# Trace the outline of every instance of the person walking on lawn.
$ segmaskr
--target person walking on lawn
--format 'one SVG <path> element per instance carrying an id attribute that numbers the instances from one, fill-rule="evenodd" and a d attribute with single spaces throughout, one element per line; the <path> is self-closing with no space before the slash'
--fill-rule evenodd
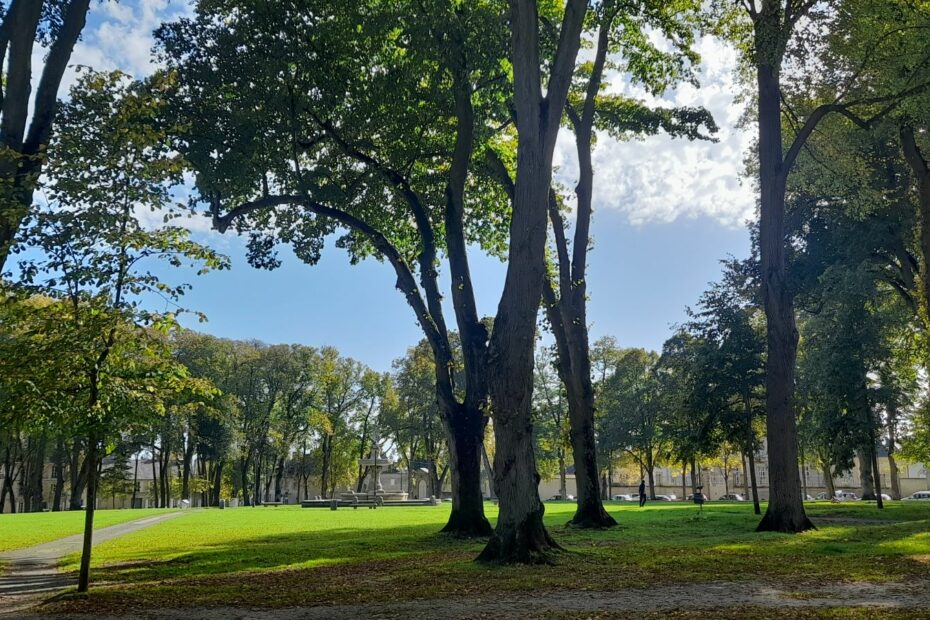
<path id="1" fill-rule="evenodd" d="M 639 506 L 642 507 L 646 504 L 646 489 L 645 480 L 642 478 L 639 487 Z"/>

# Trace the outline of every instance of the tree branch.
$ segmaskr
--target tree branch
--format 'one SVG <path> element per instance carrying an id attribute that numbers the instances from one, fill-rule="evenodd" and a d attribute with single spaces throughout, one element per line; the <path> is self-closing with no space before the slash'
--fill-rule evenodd
<path id="1" fill-rule="evenodd" d="M 581 42 L 581 34 L 587 10 L 587 0 L 568 0 L 565 4 L 563 18 L 559 34 L 559 40 L 549 77 L 546 97 L 547 111 L 548 116 L 545 120 L 547 135 L 551 134 L 553 140 L 561 121 L 561 116 L 573 75 L 577 56 Z M 560 102 L 555 107 L 552 102 Z"/>
<path id="2" fill-rule="evenodd" d="M 384 235 L 372 226 L 344 211 L 327 206 L 300 195 L 272 195 L 243 203 L 232 209 L 224 215 L 220 215 L 221 206 L 219 197 L 215 195 L 211 201 L 211 211 L 214 228 L 223 234 L 234 220 L 256 211 L 283 206 L 301 206 L 316 215 L 334 220 L 346 227 L 363 234 L 375 248 L 393 267 L 397 276 L 396 286 L 405 296 L 434 351 L 445 351 L 444 336 L 437 327 L 421 295 L 412 272 L 400 253 Z M 442 397 L 450 399 L 450 404 L 455 402 L 452 386 L 448 385 L 443 391 Z"/>
<path id="3" fill-rule="evenodd" d="M 406 177 L 398 171 L 346 141 L 330 122 L 315 117 L 315 122 L 329 135 L 345 154 L 376 170 L 392 185 L 399 191 L 409 205 L 422 241 L 423 247 L 419 257 L 420 279 L 425 292 L 429 309 L 439 330 L 443 333 L 447 332 L 442 312 L 441 299 L 438 284 L 438 274 L 436 269 L 437 253 L 435 234 L 426 209 L 418 193 L 414 191 Z"/>
<path id="4" fill-rule="evenodd" d="M 870 129 L 875 122 L 886 116 L 895 109 L 907 98 L 930 89 L 930 82 L 925 82 L 892 95 L 867 98 L 843 104 L 837 103 L 825 104 L 815 108 L 797 134 L 783 160 L 783 175 L 791 169 L 801 149 L 821 121 L 831 113 L 838 113 L 846 117 L 860 127 L 864 129 Z M 888 105 L 867 120 L 855 114 L 851 109 L 859 106 L 880 104 L 887 103 Z"/>
<path id="5" fill-rule="evenodd" d="M 68 5 L 58 36 L 51 48 L 36 92 L 36 96 L 32 118 L 24 150 L 28 153 L 38 153 L 48 142 L 57 106 L 58 91 L 74 47 L 85 25 L 90 0 L 72 0 Z"/>

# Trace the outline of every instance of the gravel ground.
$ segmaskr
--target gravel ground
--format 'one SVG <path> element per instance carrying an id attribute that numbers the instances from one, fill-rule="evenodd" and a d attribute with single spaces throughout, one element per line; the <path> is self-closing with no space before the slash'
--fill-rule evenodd
<path id="1" fill-rule="evenodd" d="M 406 620 L 504 618 L 544 618 L 553 616 L 586 617 L 593 615 L 607 615 L 615 617 L 633 617 L 645 613 L 689 613 L 696 617 L 713 618 L 715 609 L 732 615 L 741 608 L 747 609 L 747 617 L 759 618 L 759 609 L 802 610 L 833 608 L 867 608 L 886 611 L 906 611 L 914 618 L 930 617 L 930 581 L 907 584 L 837 584 L 799 590 L 782 589 L 758 583 L 725 583 L 686 584 L 610 592 L 571 591 L 518 593 L 374 604 L 361 604 L 273 609 L 205 608 L 159 609 L 140 614 L 137 610 L 125 616 L 98 616 L 60 614 L 45 616 L 38 614 L 20 615 L 25 619 L 43 618 L 94 620 L 131 617 L 158 620 L 245 620 L 338 620 L 402 618 Z"/>

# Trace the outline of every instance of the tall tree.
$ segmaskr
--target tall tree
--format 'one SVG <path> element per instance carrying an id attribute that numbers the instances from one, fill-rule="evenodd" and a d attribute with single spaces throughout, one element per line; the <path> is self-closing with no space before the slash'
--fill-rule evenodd
<path id="1" fill-rule="evenodd" d="M 857 11 L 868 7 L 856 0 L 822 3 L 811 0 L 740 0 L 750 21 L 749 28 L 742 30 L 739 39 L 755 74 L 756 113 L 759 129 L 757 149 L 760 202 L 759 242 L 762 286 L 767 328 L 766 386 L 770 495 L 767 511 L 758 527 L 759 531 L 799 532 L 813 527 L 804 510 L 799 473 L 796 418 L 792 402 L 798 337 L 794 313 L 794 302 L 786 271 L 785 206 L 788 176 L 807 141 L 823 119 L 836 112 L 866 127 L 889 113 L 907 97 L 926 89 L 926 83 L 892 85 L 891 90 L 873 91 L 862 67 L 873 66 L 873 59 L 885 57 L 875 50 L 886 51 L 903 24 L 895 20 L 877 21 L 874 10 L 867 13 L 876 45 L 868 45 L 859 37 L 855 57 L 823 54 L 825 40 L 841 41 L 864 24 Z M 789 106 L 793 137 L 785 143 L 782 124 L 782 94 L 793 86 L 800 92 L 819 92 L 824 103 L 810 105 L 808 114 Z M 792 60 L 805 58 L 807 54 L 817 54 L 824 68 L 815 76 L 792 76 L 794 80 L 782 80 L 784 66 Z"/>
<path id="2" fill-rule="evenodd" d="M 168 65 L 179 72 L 178 113 L 191 120 L 194 131 L 179 138 L 179 145 L 197 172 L 200 198 L 210 206 L 218 230 L 234 225 L 250 232 L 253 263 L 263 266 L 276 266 L 272 250 L 277 240 L 291 243 L 300 258 L 311 264 L 319 259 L 324 237 L 339 228 L 348 232 L 339 242 L 350 251 L 354 262 L 372 254 L 392 265 L 397 286 L 412 308 L 434 355 L 436 397 L 447 431 L 453 475 L 453 509 L 445 531 L 463 535 L 489 535 L 480 486 L 480 447 L 488 417 L 487 331 L 477 313 L 466 248 L 473 241 L 499 252 L 505 237 L 506 213 L 500 190 L 476 183 L 475 191 L 466 193 L 473 150 L 487 143 L 507 118 L 500 94 L 507 83 L 501 68 L 505 41 L 501 18 L 492 1 L 462 4 L 393 2 L 362 3 L 349 8 L 318 0 L 303 0 L 284 9 L 244 0 L 229 6 L 202 1 L 196 18 L 167 26 L 158 34 Z M 451 344 L 438 283 L 439 253 L 444 248 L 452 280 L 451 295 L 463 348 L 464 384 L 455 381 Z M 217 140 L 229 146 L 217 153 Z"/>
<path id="3" fill-rule="evenodd" d="M 664 389 L 657 354 L 640 349 L 629 349 L 624 351 L 618 360 L 612 375 L 607 379 L 601 390 L 599 407 L 603 409 L 602 440 L 614 450 L 624 452 L 634 459 L 647 479 L 649 497 L 655 500 L 655 469 L 661 459 L 669 453 L 669 435 L 664 431 L 670 419 L 670 410 L 667 406 L 670 402 L 671 391 Z"/>
<path id="4" fill-rule="evenodd" d="M 158 294 L 173 302 L 182 295 L 187 286 L 170 286 L 146 269 L 155 260 L 178 266 L 189 263 L 205 269 L 225 267 L 225 259 L 187 239 L 187 231 L 171 226 L 150 230 L 142 226 L 136 209 L 149 209 L 170 213 L 169 187 L 179 170 L 175 156 L 163 148 L 164 136 L 152 122 L 162 110 L 152 92 L 159 84 L 139 84 L 118 73 L 87 74 L 79 81 L 59 116 L 56 139 L 51 146 L 53 164 L 49 169 L 49 206 L 31 214 L 26 223 L 26 241 L 34 251 L 20 263 L 23 285 L 61 301 L 47 307 L 59 322 L 47 342 L 46 358 L 73 365 L 58 378 L 83 402 L 68 407 L 74 423 L 86 436 L 87 502 L 79 591 L 87 591 L 100 451 L 107 436 L 120 426 L 113 419 L 129 415 L 134 399 L 145 399 L 145 383 L 163 377 L 170 381 L 181 372 L 176 365 L 159 355 L 165 348 L 140 327 L 172 325 L 174 313 L 150 312 L 143 304 L 146 295 Z"/>
<path id="5" fill-rule="evenodd" d="M 557 368 L 566 387 L 571 423 L 571 434 L 578 494 L 578 508 L 570 523 L 580 527 L 599 527 L 615 525 L 614 519 L 604 511 L 599 491 L 593 390 L 586 309 L 588 292 L 586 274 L 591 225 L 594 175 L 592 156 L 596 128 L 622 139 L 665 131 L 673 136 L 700 137 L 702 124 L 713 132 L 716 128 L 710 115 L 702 109 L 651 109 L 640 102 L 620 95 L 609 95 L 602 92 L 605 71 L 613 69 L 626 72 L 632 82 L 642 85 L 652 94 L 659 95 L 670 85 L 689 76 L 689 63 L 698 60 L 690 49 L 699 3 L 640 2 L 631 4 L 607 0 L 596 6 L 589 21 L 595 42 L 593 61 L 586 59 L 576 72 L 576 80 L 582 85 L 572 92 L 565 110 L 574 136 L 579 165 L 579 178 L 575 187 L 574 238 L 570 248 L 554 194 L 549 206 L 549 215 L 554 232 L 558 276 L 555 287 L 547 278 L 543 291 L 548 316 L 557 344 Z M 645 32 L 650 29 L 662 34 L 673 51 L 665 51 Z"/>
<path id="6" fill-rule="evenodd" d="M 697 308 L 688 311 L 690 320 L 684 329 L 693 337 L 681 339 L 683 350 L 675 351 L 676 347 L 669 347 L 670 357 L 689 358 L 686 372 L 692 373 L 686 407 L 704 415 L 704 432 L 716 429 L 733 444 L 740 446 L 750 482 L 755 512 L 761 514 L 755 470 L 755 454 L 759 444 L 757 425 L 764 401 L 765 363 L 765 341 L 762 329 L 764 320 L 758 298 L 758 274 L 753 261 L 724 260 L 724 277 L 701 296 Z"/>
<path id="7" fill-rule="evenodd" d="M 554 368 L 553 352 L 547 348 L 537 349 L 534 383 L 534 426 L 536 433 L 537 458 L 543 477 L 552 478 L 554 474 L 559 477 L 560 496 L 563 500 L 567 498 L 567 454 L 571 448 L 570 431 L 568 421 L 568 409 L 563 386 Z"/>
<path id="8" fill-rule="evenodd" d="M 494 466 L 496 491 L 500 501 L 500 512 L 494 534 L 478 559 L 485 561 L 524 562 L 546 561 L 549 552 L 558 548 L 543 525 L 544 507 L 538 495 L 538 475 L 533 447 L 531 410 L 536 320 L 546 274 L 545 257 L 549 195 L 551 187 L 553 153 L 571 83 L 588 7 L 585 0 L 567 0 L 561 16 L 556 47 L 550 53 L 541 46 L 539 9 L 536 0 L 510 0 L 511 53 L 510 58 L 513 69 L 513 96 L 518 142 L 507 272 L 488 350 L 490 368 L 489 385 L 494 418 L 495 448 Z"/>

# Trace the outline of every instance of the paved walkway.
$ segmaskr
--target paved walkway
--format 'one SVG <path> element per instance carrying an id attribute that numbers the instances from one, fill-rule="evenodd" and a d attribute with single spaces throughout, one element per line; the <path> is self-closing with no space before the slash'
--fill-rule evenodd
<path id="1" fill-rule="evenodd" d="M 449 620 L 506 619 L 548 620 L 553 617 L 589 618 L 593 617 L 636 618 L 646 614 L 702 620 L 719 616 L 754 619 L 772 616 L 787 618 L 833 609 L 841 618 L 851 614 L 850 608 L 861 610 L 862 615 L 887 613 L 915 619 L 930 617 L 930 582 L 921 580 L 906 584 L 839 583 L 816 586 L 780 587 L 757 582 L 684 583 L 609 592 L 569 590 L 526 592 L 502 592 L 451 598 L 274 609 L 259 609 L 240 607 L 214 607 L 132 609 L 114 613 L 67 613 L 50 616 L 57 620 L 189 620 L 193 618 L 200 620 L 431 620 L 442 618 Z M 43 615 L 23 615 L 21 620 L 39 620 Z"/>
<path id="2" fill-rule="evenodd" d="M 63 557 L 81 551 L 83 543 L 83 534 L 77 534 L 72 536 L 22 549 L 0 553 L 0 560 L 8 571 L 0 576 L 0 614 L 8 612 L 10 607 L 16 607 L 16 599 L 27 598 L 31 599 L 35 595 L 68 587 L 76 582 L 76 576 L 60 573 L 57 568 L 59 562 Z M 93 545 L 151 526 L 160 522 L 180 516 L 184 512 L 170 512 L 94 530 Z"/>

